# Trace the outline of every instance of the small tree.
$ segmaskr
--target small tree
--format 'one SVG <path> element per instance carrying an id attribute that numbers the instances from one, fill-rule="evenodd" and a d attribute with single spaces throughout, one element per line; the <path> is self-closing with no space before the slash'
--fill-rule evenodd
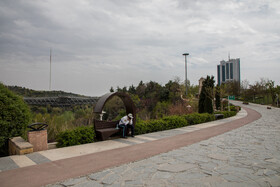
<path id="1" fill-rule="evenodd" d="M 268 88 L 268 92 L 269 92 L 272 99 L 272 104 L 274 105 L 276 100 L 276 96 L 277 98 L 276 93 L 276 88 L 274 86 L 274 81 L 270 80 L 266 83 L 266 85 Z"/>
<path id="2" fill-rule="evenodd" d="M 214 112 L 213 107 L 213 95 L 214 83 L 215 81 L 213 76 L 207 76 L 207 77 L 203 82 L 202 88 L 199 100 L 199 113 L 203 113 L 207 112 L 208 113 L 212 113 Z"/>
<path id="3" fill-rule="evenodd" d="M 114 88 L 112 86 L 110 89 L 111 94 L 113 91 L 114 93 Z"/>
<path id="4" fill-rule="evenodd" d="M 31 117 L 29 107 L 24 103 L 23 99 L 18 96 L 17 96 L 2 84 L 0 82 L 0 155 L 3 156 L 8 154 L 8 139 L 12 137 L 19 136 L 23 136 L 26 131 L 27 125 L 29 124 Z"/>
<path id="5" fill-rule="evenodd" d="M 131 85 L 128 90 L 129 93 L 132 94 L 136 94 L 136 87 L 135 89 L 134 85 Z"/>
<path id="6" fill-rule="evenodd" d="M 220 94 L 220 87 L 218 84 L 216 87 L 215 94 L 215 98 L 216 100 L 215 101 L 216 109 L 219 110 L 221 106 L 221 101 L 220 97 L 221 99 Z"/>
<path id="7" fill-rule="evenodd" d="M 205 92 L 204 81 L 203 84 L 200 95 L 199 96 L 199 105 L 198 112 L 200 113 L 204 113 L 204 107 L 205 101 L 204 103 L 206 96 Z"/>

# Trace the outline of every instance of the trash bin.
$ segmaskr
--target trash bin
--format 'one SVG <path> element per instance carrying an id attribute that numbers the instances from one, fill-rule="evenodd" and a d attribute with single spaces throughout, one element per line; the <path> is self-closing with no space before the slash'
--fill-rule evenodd
<path id="1" fill-rule="evenodd" d="M 33 145 L 33 151 L 35 152 L 45 150 L 49 149 L 48 148 L 48 146 L 47 129 L 44 129 L 48 127 L 48 125 L 44 123 L 34 123 L 30 125 L 27 126 L 32 130 L 28 131 L 28 142 Z"/>

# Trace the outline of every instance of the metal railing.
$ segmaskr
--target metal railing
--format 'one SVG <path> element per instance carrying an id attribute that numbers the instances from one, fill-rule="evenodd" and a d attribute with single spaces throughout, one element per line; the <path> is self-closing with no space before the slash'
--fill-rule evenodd
<path id="1" fill-rule="evenodd" d="M 87 98 L 79 97 L 25 97 L 24 100 L 27 104 L 31 105 L 44 106 L 49 105 L 53 107 L 67 107 L 75 105 L 95 104 L 96 104 L 99 99 L 99 97 L 91 97 Z"/>

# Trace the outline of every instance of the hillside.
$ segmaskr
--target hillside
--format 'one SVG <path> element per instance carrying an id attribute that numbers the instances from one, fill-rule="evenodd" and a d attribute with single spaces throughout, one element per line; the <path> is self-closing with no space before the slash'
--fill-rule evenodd
<path id="1" fill-rule="evenodd" d="M 80 97 L 87 97 L 82 95 L 71 93 L 72 92 L 56 91 L 40 91 L 29 89 L 24 87 L 16 86 L 7 86 L 8 88 L 9 89 L 18 95 L 25 97 L 52 97 L 63 96 Z"/>

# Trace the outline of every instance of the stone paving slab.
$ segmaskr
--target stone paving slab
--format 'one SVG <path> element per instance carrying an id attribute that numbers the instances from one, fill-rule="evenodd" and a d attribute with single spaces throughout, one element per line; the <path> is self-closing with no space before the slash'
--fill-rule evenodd
<path id="1" fill-rule="evenodd" d="M 0 159 L 0 171 L 3 171 L 12 169 L 19 168 L 19 166 L 9 157 L 4 157 Z"/>
<path id="2" fill-rule="evenodd" d="M 10 158 L 16 163 L 18 167 L 25 167 L 33 165 L 35 165 L 37 164 L 25 155 L 15 155 L 8 157 Z"/>
<path id="3" fill-rule="evenodd" d="M 37 164 L 45 163 L 47 162 L 51 162 L 51 160 L 50 160 L 41 154 L 39 153 L 34 152 L 36 153 L 26 154 L 26 158 L 27 157 Z"/>

